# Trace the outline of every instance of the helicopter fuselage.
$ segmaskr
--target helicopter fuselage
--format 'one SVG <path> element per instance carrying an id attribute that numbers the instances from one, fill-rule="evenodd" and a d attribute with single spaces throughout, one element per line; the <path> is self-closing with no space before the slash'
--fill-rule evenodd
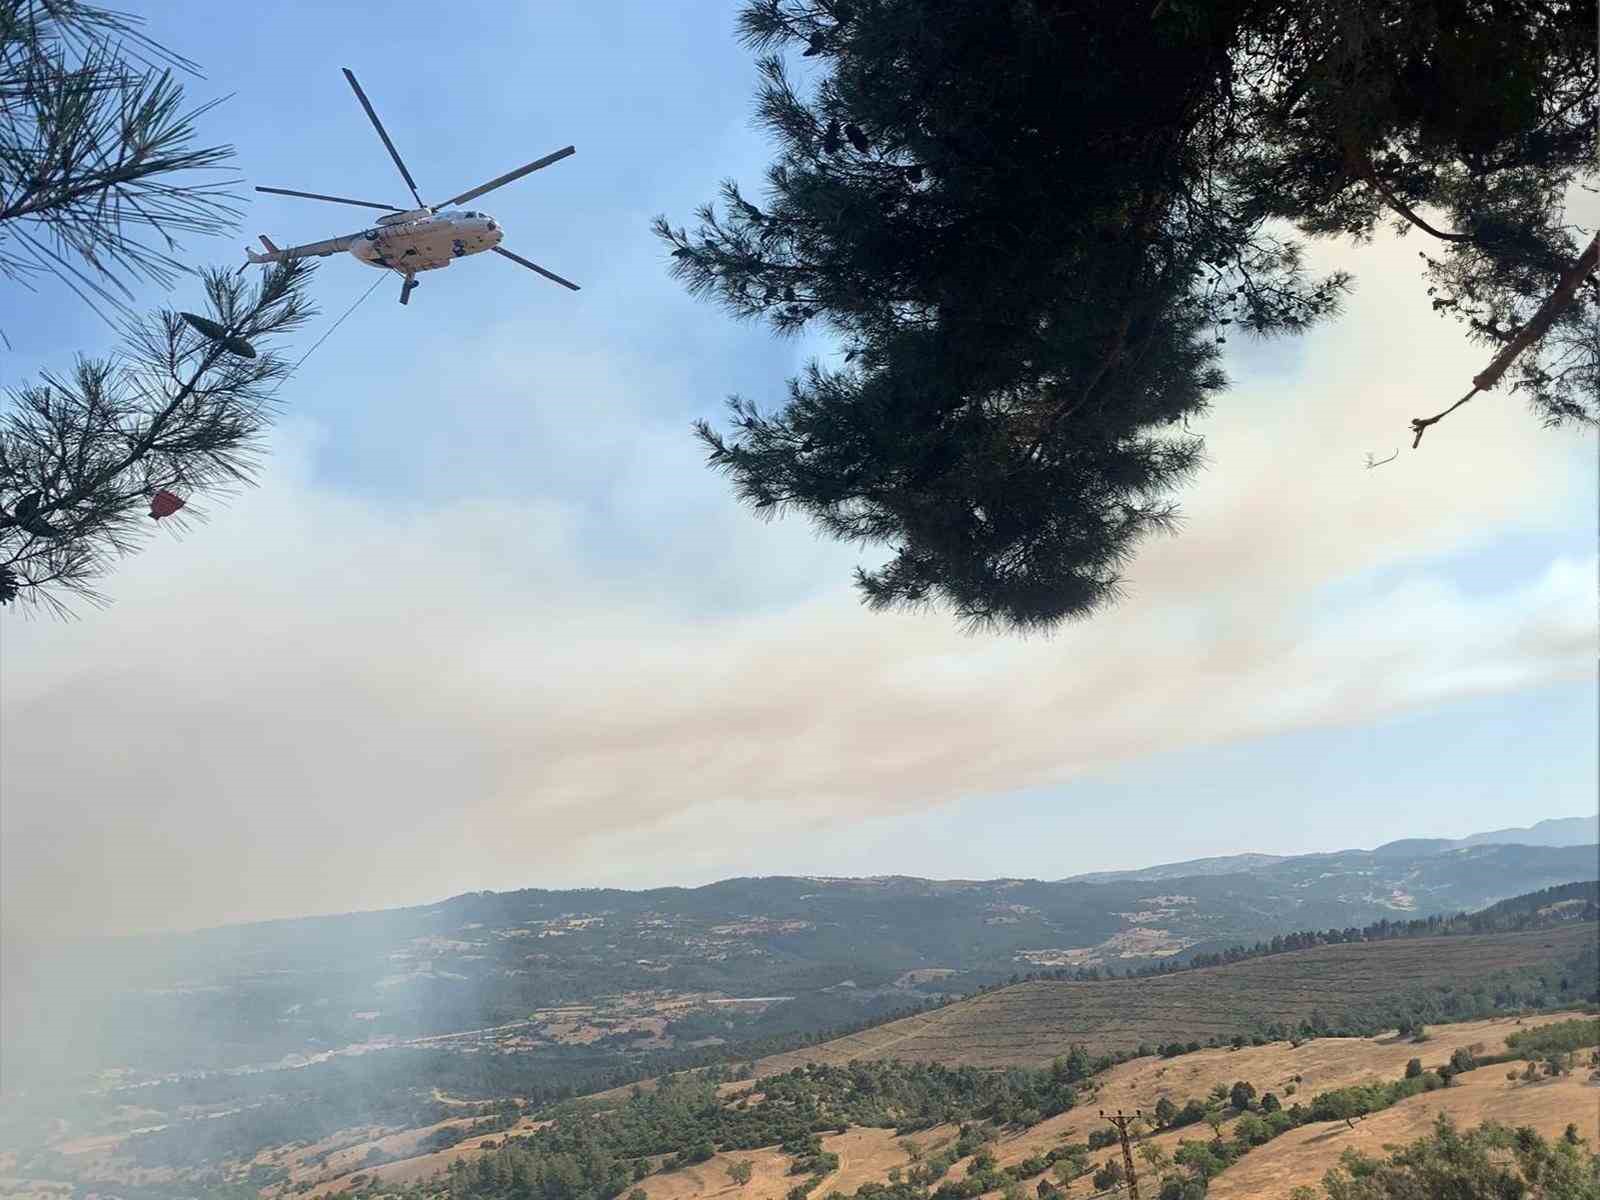
<path id="1" fill-rule="evenodd" d="M 407 274 L 446 267 L 455 259 L 493 249 L 503 240 L 503 232 L 497 222 L 487 214 L 471 210 L 444 210 L 434 213 L 422 209 L 388 215 L 352 239 L 348 252 L 362 262 L 375 268 L 398 271 Z"/>
<path id="2" fill-rule="evenodd" d="M 570 290 L 579 291 L 579 285 L 502 246 L 503 232 L 490 214 L 458 207 L 575 154 L 575 147 L 570 145 L 457 194 L 440 205 L 429 205 L 422 197 L 415 182 L 367 96 L 348 67 L 343 69 L 344 75 L 403 179 L 417 207 L 408 211 L 392 204 L 301 190 L 258 186 L 258 192 L 292 196 L 383 211 L 375 224 L 356 233 L 280 248 L 264 234 L 258 235 L 265 253 L 246 248 L 247 264 L 288 264 L 302 259 L 329 257 L 346 251 L 365 265 L 404 276 L 398 303 L 405 305 L 418 284 L 417 273 L 446 267 L 455 259 L 489 251 Z"/>

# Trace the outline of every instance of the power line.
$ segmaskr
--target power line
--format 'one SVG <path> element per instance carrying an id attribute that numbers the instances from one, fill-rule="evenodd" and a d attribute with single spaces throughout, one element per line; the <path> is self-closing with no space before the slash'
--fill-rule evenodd
<path id="1" fill-rule="evenodd" d="M 1131 1120 L 1119 1109 L 1114 1117 L 1105 1115 L 1104 1110 L 1100 1110 L 1100 1116 L 1108 1122 L 1117 1130 L 1124 1160 L 1130 1200 L 1139 1200 L 1138 1186 L 1128 1130 Z M 1142 1117 L 1142 1110 L 1136 1110 L 1135 1118 Z"/>

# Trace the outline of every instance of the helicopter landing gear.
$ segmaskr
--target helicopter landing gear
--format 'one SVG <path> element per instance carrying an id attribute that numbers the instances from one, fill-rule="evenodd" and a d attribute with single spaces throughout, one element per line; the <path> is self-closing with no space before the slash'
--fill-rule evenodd
<path id="1" fill-rule="evenodd" d="M 415 289 L 420 284 L 413 274 L 409 274 L 405 276 L 399 303 L 404 306 L 408 304 L 411 291 Z"/>

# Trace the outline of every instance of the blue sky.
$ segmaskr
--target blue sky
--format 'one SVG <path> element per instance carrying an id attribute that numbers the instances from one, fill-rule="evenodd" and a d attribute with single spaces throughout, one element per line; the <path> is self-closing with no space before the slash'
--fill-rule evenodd
<path id="1" fill-rule="evenodd" d="M 940 613 L 879 616 L 858 608 L 847 584 L 860 550 L 821 542 L 800 522 L 757 523 L 705 467 L 687 426 L 737 392 L 774 404 L 788 375 L 827 344 L 778 340 L 682 293 L 647 225 L 659 211 L 684 222 L 726 175 L 757 187 L 768 150 L 749 119 L 755 62 L 733 39 L 734 5 L 277 5 L 252 15 L 181 1 L 152 12 L 151 32 L 207 67 L 196 100 L 234 93 L 204 124 L 211 139 L 235 143 L 246 182 L 400 202 L 405 188 L 339 72 L 355 70 L 424 192 L 437 200 L 571 142 L 578 155 L 477 202 L 504 224 L 507 246 L 584 285 L 576 296 L 494 257 L 428 275 L 406 310 L 387 279 L 290 382 L 264 483 L 182 539 L 159 536 L 111 582 L 116 605 L 69 625 L 4 617 L 5 884 L 8 923 L 67 931 L 155 927 L 419 901 L 480 886 L 685 883 L 768 872 L 1048 876 L 1226 852 L 1313 850 L 1483 829 L 1595 808 L 1595 440 L 1545 431 L 1504 396 L 1475 401 L 1382 471 L 1363 471 L 1362 456 L 1403 447 L 1405 422 L 1456 397 L 1483 355 L 1428 313 L 1411 241 L 1314 249 L 1314 262 L 1358 273 L 1346 320 L 1294 343 L 1230 346 L 1235 388 L 1206 422 L 1211 468 L 1183 498 L 1188 527 L 1140 556 L 1120 610 L 1045 641 L 962 637 Z M 66 294 L 48 289 L 8 316 L 4 384 L 107 344 L 105 328 Z M 190 246 L 196 257 L 232 265 L 256 232 L 287 245 L 361 227 L 361 209 L 256 195 L 237 237 Z M 314 284 L 322 310 L 296 354 L 368 287 L 371 269 L 334 257 Z"/>

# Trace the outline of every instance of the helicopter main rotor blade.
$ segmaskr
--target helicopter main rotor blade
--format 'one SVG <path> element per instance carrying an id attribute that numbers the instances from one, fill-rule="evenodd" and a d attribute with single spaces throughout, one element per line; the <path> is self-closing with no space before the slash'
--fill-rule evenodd
<path id="1" fill-rule="evenodd" d="M 519 168 L 442 203 L 436 208 L 448 208 L 476 198 L 535 171 L 550 165 L 575 153 L 575 146 L 569 146 Z"/>
<path id="2" fill-rule="evenodd" d="M 581 290 L 578 285 L 516 254 L 497 246 L 491 248 L 497 253 L 573 291 Z"/>
<path id="3" fill-rule="evenodd" d="M 406 182 L 419 208 L 427 207 L 421 199 L 414 181 L 383 126 L 370 102 L 351 71 L 347 68 L 342 68 L 343 72 Z"/>
<path id="4" fill-rule="evenodd" d="M 293 190 L 259 186 L 254 189 L 259 192 L 299 197 L 377 209 L 387 211 L 404 211 L 391 205 Z"/>

